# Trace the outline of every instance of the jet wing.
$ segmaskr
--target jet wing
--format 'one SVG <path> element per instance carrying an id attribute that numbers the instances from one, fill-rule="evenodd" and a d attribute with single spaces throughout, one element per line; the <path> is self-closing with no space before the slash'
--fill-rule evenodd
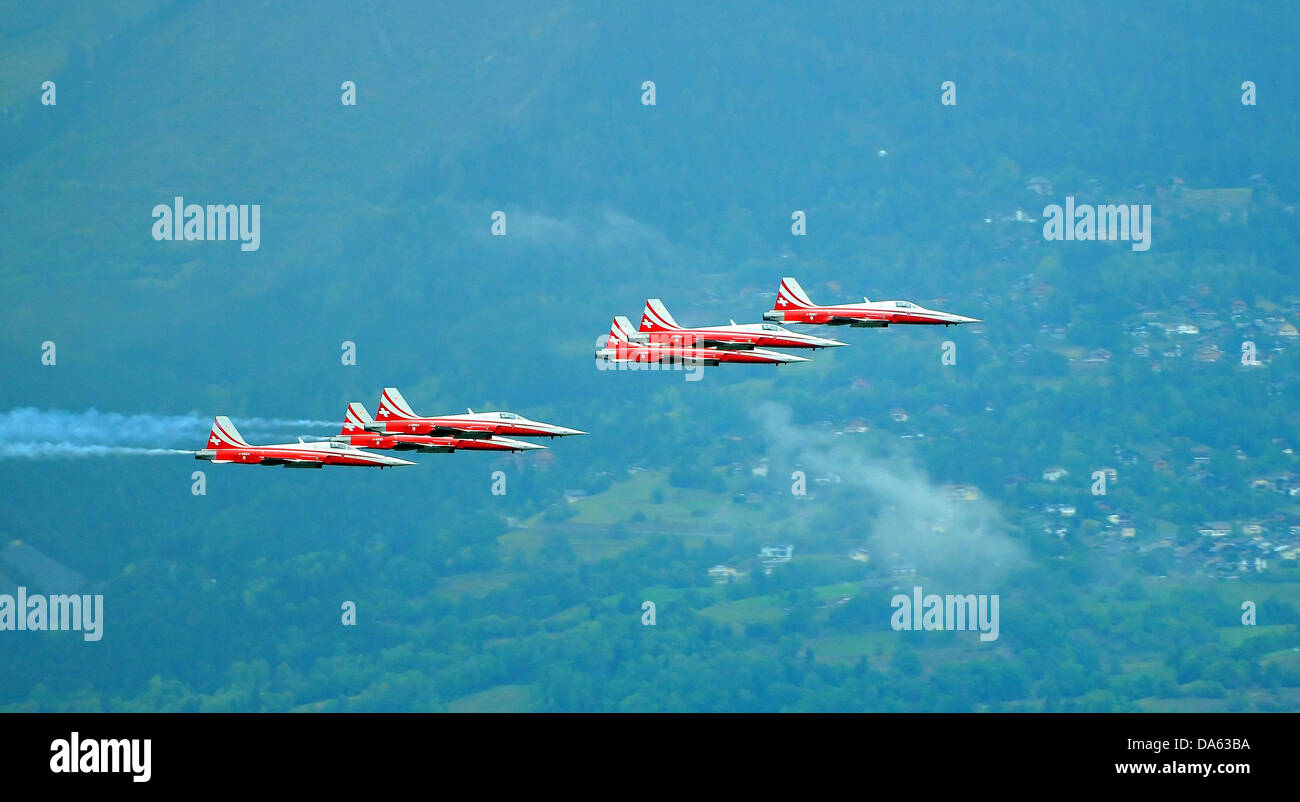
<path id="1" fill-rule="evenodd" d="M 755 344 L 748 342 L 742 342 L 724 341 L 704 338 L 700 343 L 701 347 L 719 350 L 727 350 L 731 351 L 746 350 L 754 350 Z"/>

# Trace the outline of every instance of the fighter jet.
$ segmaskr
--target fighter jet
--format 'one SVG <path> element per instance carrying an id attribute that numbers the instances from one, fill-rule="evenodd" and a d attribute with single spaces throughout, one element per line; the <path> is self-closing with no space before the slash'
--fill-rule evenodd
<path id="1" fill-rule="evenodd" d="M 908 301 L 894 300 L 873 302 L 864 297 L 863 302 L 830 306 L 818 305 L 811 301 L 794 277 L 783 277 L 773 309 L 763 314 L 764 320 L 806 324 L 847 325 L 854 327 L 886 327 L 892 324 L 948 325 L 981 322 L 977 319 L 935 310 L 930 310 Z"/>
<path id="2" fill-rule="evenodd" d="M 634 331 L 629 320 L 624 316 L 615 316 L 605 347 L 595 351 L 596 358 L 614 362 L 666 363 L 715 366 L 724 363 L 775 364 L 810 361 L 803 357 L 755 348 L 745 349 L 733 349 L 709 348 L 698 346 L 689 338 L 680 338 L 677 343 L 654 343 L 650 334 Z"/>
<path id="3" fill-rule="evenodd" d="M 639 329 L 640 333 L 650 334 L 649 342 L 677 345 L 693 343 L 702 347 L 723 350 L 751 350 L 757 347 L 804 348 L 818 349 L 845 346 L 844 342 L 794 332 L 773 323 L 736 324 L 733 319 L 728 326 L 717 326 L 697 328 L 684 328 L 677 323 L 659 298 L 647 299 Z"/>
<path id="4" fill-rule="evenodd" d="M 398 433 L 391 434 L 376 432 L 374 426 L 375 422 L 362 404 L 353 402 L 349 405 L 340 434 L 330 439 L 360 447 L 401 451 L 411 450 L 423 453 L 453 453 L 457 450 L 518 451 L 545 449 L 546 446 L 503 437 L 491 436 L 486 439 L 447 437 Z"/>
<path id="5" fill-rule="evenodd" d="M 385 455 L 374 454 L 342 442 L 304 442 L 259 446 L 250 445 L 242 436 L 227 416 L 216 416 L 208 439 L 207 448 L 194 452 L 194 458 L 220 464 L 234 463 L 318 469 L 330 465 L 378 467 L 410 466 L 417 463 Z"/>
<path id="6" fill-rule="evenodd" d="M 450 437 L 460 440 L 471 439 L 484 440 L 494 436 L 529 437 L 557 437 L 587 434 L 580 430 L 531 420 L 511 412 L 475 412 L 470 408 L 466 414 L 425 417 L 417 415 L 396 388 L 388 387 L 382 392 L 375 421 L 364 425 L 367 430 L 382 433 L 396 433 Z"/>

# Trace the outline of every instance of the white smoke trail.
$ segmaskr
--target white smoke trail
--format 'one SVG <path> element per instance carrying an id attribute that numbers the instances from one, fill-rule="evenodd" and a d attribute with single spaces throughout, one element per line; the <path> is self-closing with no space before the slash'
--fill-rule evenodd
<path id="1" fill-rule="evenodd" d="M 793 424 L 789 407 L 766 401 L 753 412 L 767 441 L 769 461 L 801 464 L 811 470 L 808 475 L 839 476 L 844 490 L 834 491 L 837 503 L 862 502 L 863 511 L 856 524 L 869 537 L 872 551 L 935 579 L 981 587 L 1000 580 L 1006 572 L 1025 563 L 1025 554 L 1020 544 L 1012 538 L 997 506 L 986 500 L 954 501 L 902 452 L 889 455 L 869 452 L 842 437 Z"/>
<path id="2" fill-rule="evenodd" d="M 86 445 L 67 442 L 32 442 L 28 443 L 0 443 L 0 459 L 9 458 L 45 458 L 143 455 L 165 455 L 192 454 L 193 450 L 158 448 L 147 448 L 124 446 Z"/>
<path id="3" fill-rule="evenodd" d="M 90 456 L 179 454 L 203 447 L 213 419 L 194 415 L 171 415 L 103 413 L 92 408 L 84 412 L 39 409 L 27 407 L 0 413 L 0 458 L 48 458 Z M 286 429 L 315 429 L 338 426 L 339 422 L 299 419 L 250 418 L 237 421 L 236 425 L 250 438 L 257 434 L 283 434 Z M 187 449 L 170 448 L 166 446 L 191 446 Z"/>

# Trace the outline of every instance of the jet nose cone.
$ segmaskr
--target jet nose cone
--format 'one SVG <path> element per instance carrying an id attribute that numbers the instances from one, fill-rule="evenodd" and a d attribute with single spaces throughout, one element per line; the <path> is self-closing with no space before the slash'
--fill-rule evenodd
<path id="1" fill-rule="evenodd" d="M 394 467 L 401 466 L 413 466 L 419 464 L 415 462 L 397 458 L 390 458 L 389 465 Z"/>
<path id="2" fill-rule="evenodd" d="M 956 323 L 962 324 L 971 323 L 979 323 L 983 320 L 959 315 L 953 315 L 954 321 Z"/>
<path id="3" fill-rule="evenodd" d="M 840 347 L 848 345 L 847 343 L 836 340 L 824 338 L 819 338 L 818 347 Z"/>
<path id="4" fill-rule="evenodd" d="M 586 435 L 588 432 L 571 428 L 559 426 L 553 427 L 554 431 L 557 436 L 567 436 Z"/>
<path id="5" fill-rule="evenodd" d="M 786 363 L 803 362 L 812 361 L 806 357 L 796 356 L 796 355 L 782 354 L 780 361 Z"/>

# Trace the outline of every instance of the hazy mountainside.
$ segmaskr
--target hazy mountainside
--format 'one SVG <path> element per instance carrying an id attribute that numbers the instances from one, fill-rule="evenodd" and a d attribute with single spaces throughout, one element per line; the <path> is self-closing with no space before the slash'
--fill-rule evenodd
<path id="1" fill-rule="evenodd" d="M 18 233 L 2 244 L 9 288 L 29 302 L 4 327 L 9 343 L 55 326 L 100 371 L 164 337 L 187 340 L 187 349 L 157 349 L 148 362 L 169 405 L 193 406 L 196 374 L 234 354 L 253 378 L 281 374 L 305 384 L 310 353 L 330 362 L 339 341 L 387 339 L 359 365 L 398 371 L 416 356 L 393 344 L 437 337 L 462 354 L 460 325 L 486 328 L 483 309 L 500 310 L 493 343 L 472 352 L 491 360 L 551 302 L 570 312 L 553 315 L 558 355 L 599 335 L 609 313 L 704 273 L 729 274 L 727 286 L 771 289 L 781 248 L 792 248 L 803 274 L 876 293 L 967 298 L 973 288 L 1005 286 L 1015 274 L 988 263 L 987 231 L 973 236 L 991 198 L 1020 191 L 1029 171 L 1076 171 L 1076 192 L 1092 174 L 1114 189 L 1179 174 L 1194 186 L 1237 185 L 1253 173 L 1266 173 L 1285 197 L 1295 194 L 1287 97 L 1252 110 L 1229 102 L 1245 72 L 1274 94 L 1289 91 L 1267 44 L 1281 28 L 1236 11 L 1232 26 L 1208 13 L 1161 37 L 1159 10 L 1099 9 L 1076 20 L 993 11 L 984 25 L 989 45 L 960 47 L 966 19 L 840 10 L 793 17 L 774 8 L 601 17 L 583 5 L 545 12 L 525 6 L 475 15 L 379 6 L 277 19 L 239 4 L 228 9 L 162 9 L 149 21 L 58 67 L 61 104 L 40 108 L 34 89 L 15 105 L 7 136 L 27 158 L 6 166 L 5 218 Z M 149 210 L 177 193 L 195 202 L 262 203 L 266 235 L 258 252 L 152 241 Z M 105 340 L 85 310 L 93 302 L 140 312 L 140 323 Z M 488 238 L 488 213 L 517 210 L 513 240 Z M 237 394 L 279 405 L 300 399 L 298 388 L 283 394 L 249 383 Z M 795 207 L 810 212 L 812 237 L 792 243 L 787 218 Z M 640 83 L 653 75 L 664 100 L 652 110 L 637 103 Z M 941 80 L 958 80 L 960 106 L 947 110 L 935 101 Z M 336 102 L 341 79 L 357 81 L 362 101 L 353 109 Z M 53 138 L 36 129 L 40 114 L 65 118 Z M 1095 260 L 1095 252 L 1065 266 L 1073 274 Z M 10 346 L 7 369 L 29 364 Z M 722 48 L 714 32 L 723 28 L 737 46 Z M 1108 58 L 1093 68 L 1085 54 L 1100 51 Z M 1081 279 L 1081 297 L 1101 301 Z"/>
<path id="2" fill-rule="evenodd" d="M 1101 683 L 1044 692 L 1030 679 L 1064 649 L 1049 621 L 1081 620 L 1101 657 L 1069 654 L 1089 678 L 1132 668 L 1134 645 L 1153 640 L 1182 684 L 1202 678 L 1184 652 L 1212 635 L 1160 638 L 1174 602 L 1120 584 L 1163 573 L 1164 562 L 1113 564 L 1075 542 L 1098 533 L 1082 525 L 1065 540 L 1039 534 L 1041 505 L 1064 500 L 1036 479 L 1050 465 L 1067 467 L 1082 506 L 1090 470 L 1136 452 L 1110 508 L 1143 520 L 1142 541 L 1218 518 L 1295 515 L 1273 496 L 1244 493 L 1253 477 L 1294 470 L 1296 351 L 1279 326 L 1297 321 L 1295 9 L 1287 4 L 1099 4 L 1049 11 L 1008 2 L 887 8 L 664 4 L 612 12 L 598 3 L 449 8 L 378 2 L 292 9 L 238 2 L 215 6 L 141 2 L 109 13 L 12 7 L 0 49 L 0 183 L 0 283 L 9 308 L 0 325 L 0 412 L 18 407 L 332 420 L 395 384 L 421 412 L 502 407 L 594 433 L 554 444 L 545 459 L 457 454 L 397 472 L 207 470 L 208 495 L 193 497 L 187 456 L 0 461 L 10 498 L 0 509 L 0 531 L 73 568 L 108 596 L 110 637 L 98 644 L 25 638 L 0 665 L 0 703 L 182 705 L 282 708 L 351 696 L 354 707 L 433 708 L 501 685 L 546 708 L 673 708 L 648 692 L 675 659 L 691 661 L 677 708 L 703 709 L 716 658 L 782 666 L 887 618 L 888 601 L 823 610 L 825 588 L 877 579 L 881 563 L 794 562 L 772 585 L 708 587 L 707 568 L 787 537 L 812 554 L 837 554 L 870 537 L 925 575 L 941 574 L 955 541 L 925 536 L 910 556 L 896 509 L 926 510 L 943 484 L 978 486 L 989 509 L 949 530 L 972 565 L 991 560 L 988 543 L 954 533 L 989 530 L 1016 547 L 989 592 L 1097 587 L 1098 598 L 1039 597 L 1038 628 L 1007 635 L 1005 701 L 1081 696 Z M 710 371 L 705 378 L 596 371 L 591 354 L 615 313 L 637 317 L 646 296 L 661 296 L 684 324 L 757 321 L 783 275 L 797 275 L 820 301 L 905 297 L 985 319 L 981 329 L 848 331 L 851 345 L 801 366 Z M 718 707 L 961 707 L 969 698 L 939 700 L 945 660 L 926 658 L 912 696 L 891 679 L 832 672 L 789 697 L 755 691 Z M 1085 202 L 1154 204 L 1153 244 L 1044 242 L 1037 217 L 1068 194 Z M 261 247 L 243 252 L 237 242 L 155 242 L 150 210 L 179 194 L 191 203 L 261 204 Z M 1240 298 L 1248 328 L 1216 330 L 1222 361 L 1130 354 L 1143 312 L 1172 325 L 1209 310 L 1224 321 Z M 666 637 L 622 629 L 652 586 L 691 614 Z M 1217 450 L 1211 482 L 1152 466 L 1199 443 Z M 790 475 L 799 466 L 827 480 L 818 506 L 789 500 Z M 1120 635 L 1096 623 L 1144 601 L 1143 632 Z M 1242 337 L 1258 341 L 1267 369 L 1233 370 Z M 368 627 L 336 629 L 339 600 L 356 598 Z M 712 609 L 740 587 L 751 604 L 738 619 Z M 596 663 L 600 698 L 573 686 Z M 870 424 L 861 441 L 830 435 L 856 421 Z M 206 427 L 160 446 L 197 449 Z M 808 212 L 808 237 L 791 236 L 792 211 Z M 58 105 L 40 105 L 40 81 L 56 81 Z M 250 678 L 238 664 L 261 660 L 277 674 Z M 490 235 L 493 211 L 507 212 L 508 236 Z M 43 341 L 57 343 L 58 366 L 40 365 Z M 1258 84 L 1259 105 L 1240 103 L 1243 80 Z M 342 81 L 356 82 L 357 106 L 339 103 Z M 510 480 L 505 497 L 488 492 L 495 469 Z M 945 80 L 957 82 L 957 106 L 939 104 Z M 356 342 L 357 366 L 340 364 L 342 342 Z M 656 106 L 640 103 L 644 80 L 656 82 Z M 957 365 L 940 364 L 942 342 L 955 343 Z M 1279 598 L 1297 603 L 1293 571 Z M 577 489 L 598 506 L 561 500 Z M 1227 687 L 1263 688 L 1256 674 Z"/>

